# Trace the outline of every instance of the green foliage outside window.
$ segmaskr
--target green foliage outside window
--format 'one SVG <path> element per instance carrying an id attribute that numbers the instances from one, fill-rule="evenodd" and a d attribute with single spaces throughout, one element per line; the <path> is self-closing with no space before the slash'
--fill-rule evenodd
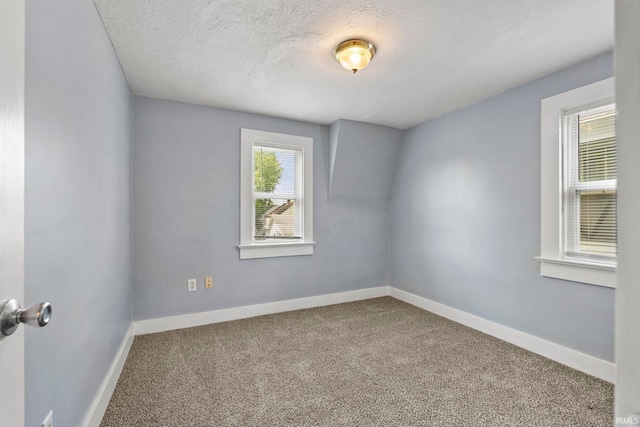
<path id="1" fill-rule="evenodd" d="M 282 176 L 283 169 L 274 151 L 271 151 L 257 146 L 254 150 L 254 192 L 270 193 L 274 191 Z M 274 206 L 272 199 L 255 199 L 255 236 L 262 236 L 266 235 L 265 220 L 265 213 Z"/>

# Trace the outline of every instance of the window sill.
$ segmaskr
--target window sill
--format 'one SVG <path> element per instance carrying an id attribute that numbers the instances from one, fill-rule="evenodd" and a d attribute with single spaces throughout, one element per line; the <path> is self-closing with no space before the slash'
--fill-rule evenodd
<path id="1" fill-rule="evenodd" d="M 242 245 L 238 245 L 240 252 L 240 259 L 247 259 L 264 258 L 277 257 L 294 256 L 313 255 L 315 242 L 289 242 L 285 243 L 266 243 Z"/>
<path id="2" fill-rule="evenodd" d="M 539 257 L 534 258 L 540 262 L 540 274 L 543 276 L 600 286 L 612 288 L 616 288 L 616 266 L 614 263 L 598 262 L 591 262 L 576 260 Z"/>

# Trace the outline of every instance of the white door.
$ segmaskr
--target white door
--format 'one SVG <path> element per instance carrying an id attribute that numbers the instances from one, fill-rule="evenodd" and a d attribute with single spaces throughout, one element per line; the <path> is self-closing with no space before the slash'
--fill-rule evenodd
<path id="1" fill-rule="evenodd" d="M 640 0 L 616 0 L 616 44 L 615 48 L 616 92 L 616 103 L 618 110 L 617 132 L 618 136 L 618 261 L 616 299 L 616 348 L 615 352 L 617 373 L 615 392 L 616 412 L 616 425 L 638 425 L 640 421 L 640 229 L 640 170 L 638 166 L 640 158 L 640 74 Z"/>
<path id="2" fill-rule="evenodd" d="M 24 228 L 24 114 L 25 14 L 25 0 L 20 0 L 0 1 L 0 300 L 16 299 L 24 306 L 24 246 L 23 242 Z M 0 338 L 0 381 L 3 391 L 0 400 L 0 427 L 24 426 L 24 327 L 20 327 L 11 336 Z"/>

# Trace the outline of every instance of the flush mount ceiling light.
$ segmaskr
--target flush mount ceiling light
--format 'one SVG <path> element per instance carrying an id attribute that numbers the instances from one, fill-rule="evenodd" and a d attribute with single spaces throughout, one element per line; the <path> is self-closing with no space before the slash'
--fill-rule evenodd
<path id="1" fill-rule="evenodd" d="M 339 44 L 334 51 L 335 59 L 346 69 L 353 71 L 354 75 L 358 71 L 366 67 L 376 53 L 376 49 L 374 45 L 366 40 L 358 39 L 350 39 Z"/>

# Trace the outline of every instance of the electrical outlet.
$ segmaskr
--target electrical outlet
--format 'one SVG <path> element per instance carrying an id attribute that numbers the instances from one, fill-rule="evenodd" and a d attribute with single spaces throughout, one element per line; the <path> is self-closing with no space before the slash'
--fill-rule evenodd
<path id="1" fill-rule="evenodd" d="M 195 279 L 189 279 L 188 282 L 188 290 L 189 292 L 196 291 L 197 289 L 197 280 Z"/>
<path id="2" fill-rule="evenodd" d="M 213 286 L 213 277 L 206 277 L 205 280 L 205 288 L 207 289 L 211 289 Z"/>
<path id="3" fill-rule="evenodd" d="M 53 412 L 51 409 L 47 415 L 42 423 L 42 427 L 53 427 L 53 423 L 52 416 L 53 416 Z"/>

